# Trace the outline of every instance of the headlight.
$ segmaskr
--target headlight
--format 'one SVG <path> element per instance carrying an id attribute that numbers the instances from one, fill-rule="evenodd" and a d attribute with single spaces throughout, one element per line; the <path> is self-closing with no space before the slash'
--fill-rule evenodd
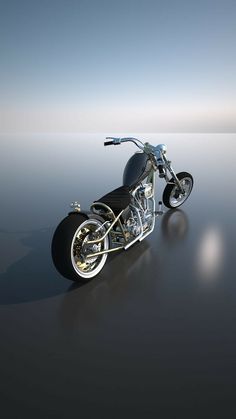
<path id="1" fill-rule="evenodd" d="M 160 144 L 157 146 L 160 151 L 164 154 L 166 153 L 167 149 L 166 145 L 164 144 Z"/>

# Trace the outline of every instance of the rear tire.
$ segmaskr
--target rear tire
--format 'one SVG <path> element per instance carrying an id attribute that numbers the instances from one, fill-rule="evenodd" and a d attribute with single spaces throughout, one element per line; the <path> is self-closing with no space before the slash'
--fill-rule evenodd
<path id="1" fill-rule="evenodd" d="M 173 177 L 170 181 L 172 183 L 168 183 L 165 188 L 163 194 L 163 202 L 166 207 L 171 208 L 177 208 L 183 204 L 186 201 L 190 194 L 192 190 L 193 184 L 193 179 L 192 175 L 186 172 L 181 172 L 176 175 L 185 191 L 185 194 L 178 194 L 178 186 L 174 183 L 175 181 Z"/>
<path id="2" fill-rule="evenodd" d="M 68 279 L 75 280 L 88 281 L 99 273 L 105 264 L 107 258 L 107 254 L 103 254 L 99 256 L 95 256 L 91 258 L 86 258 L 83 250 L 86 244 L 86 241 L 91 240 L 91 237 L 98 228 L 102 226 L 103 222 L 95 218 L 89 218 L 82 214 L 71 214 L 63 219 L 56 229 L 52 240 L 51 251 L 54 264 L 59 273 Z M 109 250 L 109 239 L 107 235 L 103 241 L 95 245 L 98 248 L 94 251 Z M 91 246 L 91 252 L 89 249 L 88 253 L 92 253 L 92 244 Z"/>

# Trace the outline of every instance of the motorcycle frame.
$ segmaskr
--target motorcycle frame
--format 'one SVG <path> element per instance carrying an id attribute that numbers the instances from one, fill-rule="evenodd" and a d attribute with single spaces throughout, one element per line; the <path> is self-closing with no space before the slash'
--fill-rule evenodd
<path id="1" fill-rule="evenodd" d="M 143 230 L 143 226 L 141 218 L 139 212 L 135 206 L 131 204 L 132 209 L 136 212 L 137 217 L 139 221 L 140 234 L 132 240 L 128 241 L 120 218 L 124 211 L 123 209 L 116 217 L 111 208 L 107 205 L 101 202 L 95 202 L 91 205 L 91 209 L 95 214 L 99 212 L 94 208 L 99 206 L 108 212 L 102 215 L 111 220 L 106 220 L 100 228 L 103 228 L 108 223 L 108 228 L 101 238 L 87 241 L 85 245 L 97 244 L 104 240 L 107 235 L 112 232 L 116 238 L 121 237 L 124 239 L 124 245 L 119 246 L 109 249 L 102 251 L 97 252 L 86 255 L 86 258 L 89 258 L 116 251 L 123 249 L 126 250 L 131 246 L 137 241 L 141 241 L 145 238 L 150 234 L 151 234 L 155 226 L 155 200 L 154 196 L 155 192 L 155 168 L 153 167 L 147 177 L 147 183 L 152 183 L 152 196 L 149 198 L 145 198 L 151 200 L 152 204 L 152 214 L 153 212 L 151 228 L 146 231 Z M 140 186 L 140 182 L 131 193 L 131 194 L 135 200 L 135 195 Z M 112 230 L 115 224 L 119 224 L 121 231 L 119 232 Z M 118 242 L 113 242 L 114 245 Z"/>

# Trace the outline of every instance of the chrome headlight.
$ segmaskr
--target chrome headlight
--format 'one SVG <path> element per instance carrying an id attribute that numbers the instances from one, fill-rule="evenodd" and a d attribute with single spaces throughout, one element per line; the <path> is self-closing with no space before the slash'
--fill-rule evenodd
<path id="1" fill-rule="evenodd" d="M 166 145 L 164 144 L 159 144 L 156 148 L 156 149 L 164 154 L 166 153 L 167 149 Z"/>

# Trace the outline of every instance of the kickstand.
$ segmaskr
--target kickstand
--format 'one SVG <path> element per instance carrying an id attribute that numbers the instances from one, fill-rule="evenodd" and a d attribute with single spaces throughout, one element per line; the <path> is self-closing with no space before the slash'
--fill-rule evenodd
<path id="1" fill-rule="evenodd" d="M 159 204 L 158 211 L 155 211 L 155 216 L 157 216 L 155 217 L 160 216 L 164 214 L 164 211 L 162 209 L 162 205 L 163 205 L 162 201 L 158 201 L 160 202 L 157 204 Z"/>

